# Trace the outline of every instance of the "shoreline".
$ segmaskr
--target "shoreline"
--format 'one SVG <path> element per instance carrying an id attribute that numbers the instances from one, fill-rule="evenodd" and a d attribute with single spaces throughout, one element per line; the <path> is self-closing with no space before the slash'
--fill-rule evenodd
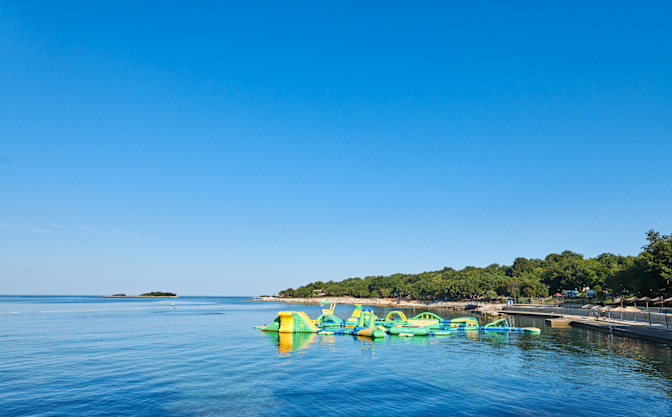
<path id="1" fill-rule="evenodd" d="M 320 303 L 333 303 L 351 305 L 359 304 L 370 306 L 384 306 L 400 308 L 427 308 L 436 309 L 467 310 L 466 306 L 474 306 L 481 307 L 485 310 L 494 311 L 499 311 L 507 306 L 504 304 L 493 304 L 488 302 L 472 301 L 467 302 L 437 301 L 403 300 L 393 299 L 365 299 L 349 297 L 339 297 L 307 298 L 269 297 L 261 297 L 248 300 L 256 302 L 277 302 L 307 304 L 316 305 Z"/>
<path id="2" fill-rule="evenodd" d="M 143 296 L 139 295 L 135 296 L 118 296 L 108 295 L 105 295 L 100 297 L 111 298 L 179 298 L 179 296 Z"/>

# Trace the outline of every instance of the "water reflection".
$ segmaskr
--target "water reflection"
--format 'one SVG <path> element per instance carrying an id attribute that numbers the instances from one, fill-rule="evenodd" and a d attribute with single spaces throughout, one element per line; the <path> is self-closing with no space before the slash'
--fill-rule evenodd
<path id="1" fill-rule="evenodd" d="M 3 415 L 68 416 L 127 416 L 144 415 L 205 416 L 233 415 L 294 417 L 309 414 L 386 416 L 397 415 L 515 416 L 519 415 L 592 417 L 609 413 L 609 417 L 671 416 L 672 404 L 672 357 L 670 349 L 659 344 L 583 329 L 545 327 L 543 319 L 516 315 L 515 325 L 541 328 L 541 335 L 495 332 L 457 332 L 450 336 L 364 338 L 342 335 L 297 334 L 289 336 L 255 330 L 252 326 L 271 322 L 280 310 L 306 310 L 310 317 L 318 317 L 319 307 L 208 299 L 227 315 L 149 314 L 143 310 L 111 313 L 102 306 L 79 307 L 80 299 L 64 302 L 62 310 L 106 310 L 95 313 L 39 314 L 40 310 L 56 311 L 55 304 L 24 307 L 39 313 L 3 315 L 0 330 L 0 395 Z M 470 313 L 442 310 L 435 313 L 444 318 L 463 317 Z M 348 317 L 353 306 L 338 306 L 335 313 Z M 0 305 L 0 311 L 22 311 L 14 304 Z M 409 316 L 422 312 L 405 310 Z M 481 325 L 493 320 L 479 319 Z M 121 307 L 125 301 L 115 300 Z"/>
<path id="2" fill-rule="evenodd" d="M 289 352 L 297 352 L 304 349 L 317 340 L 318 335 L 314 333 L 288 333 L 270 332 L 262 331 L 261 333 L 270 339 L 275 346 L 276 344 L 279 355 L 285 354 Z"/>
<path id="3" fill-rule="evenodd" d="M 320 334 L 318 337 L 319 343 L 321 347 L 333 348 L 336 342 L 335 337 L 338 337 L 334 335 L 324 334 Z"/>
<path id="4" fill-rule="evenodd" d="M 389 340 L 390 344 L 396 344 L 419 345 L 430 345 L 430 337 L 426 336 L 417 336 L 409 337 L 394 335 L 390 335 Z M 445 339 L 448 337 L 443 337 L 441 338 Z"/>
<path id="5" fill-rule="evenodd" d="M 364 336 L 357 336 L 353 338 L 358 345 L 359 345 L 361 353 L 372 357 L 374 357 L 376 344 L 380 345 L 385 343 L 385 340 L 382 338 L 372 338 Z"/>
<path id="6" fill-rule="evenodd" d="M 447 349 L 452 354 L 475 353 L 490 354 L 489 349 L 494 353 L 506 357 L 509 362 L 528 372 L 542 370 L 551 374 L 558 373 L 569 379 L 582 373 L 576 367 L 600 369 L 600 378 L 612 378 L 617 380 L 622 372 L 635 373 L 647 379 L 651 383 L 664 386 L 666 391 L 672 393 L 672 350 L 647 341 L 579 328 L 550 328 L 541 317 L 514 316 L 511 321 L 512 326 L 541 328 L 541 334 L 536 335 L 502 332 L 459 331 L 449 336 L 408 337 L 392 336 L 381 338 L 354 337 L 346 335 L 288 334 L 261 332 L 277 346 L 279 356 L 286 357 L 291 353 L 307 350 L 312 344 L 335 353 L 341 340 L 351 340 L 368 357 L 387 347 L 408 346 L 427 347 L 442 346 L 442 349 L 428 349 L 439 354 Z M 429 311 L 447 319 L 475 315 L 462 311 L 405 309 L 407 316 L 411 317 L 422 312 Z M 374 307 L 376 315 L 384 317 L 388 312 L 396 309 Z M 337 315 L 347 318 L 351 311 L 344 305 Z M 495 319 L 486 317 L 476 317 L 481 326 Z"/>
<path id="7" fill-rule="evenodd" d="M 502 347 L 507 345 L 509 341 L 509 332 L 484 332 L 479 335 L 479 339 L 490 344 L 494 346 Z"/>

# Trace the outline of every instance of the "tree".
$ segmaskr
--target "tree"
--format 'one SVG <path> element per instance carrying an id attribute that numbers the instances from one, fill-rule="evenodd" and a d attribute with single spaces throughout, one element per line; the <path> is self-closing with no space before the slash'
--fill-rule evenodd
<path id="1" fill-rule="evenodd" d="M 536 268 L 536 264 L 534 261 L 524 258 L 519 257 L 514 260 L 514 263 L 511 268 L 509 268 L 510 272 L 506 274 L 513 277 L 519 277 L 526 273 L 532 273 Z"/>
<path id="2" fill-rule="evenodd" d="M 672 235 L 662 235 L 658 232 L 652 229 L 647 232 L 647 240 L 650 242 L 641 249 L 645 250 L 640 255 L 645 259 L 648 272 L 653 275 L 653 282 L 657 276 L 669 284 L 672 282 Z"/>
<path id="3" fill-rule="evenodd" d="M 603 288 L 599 285 L 597 285 L 593 287 L 593 291 L 595 292 L 595 297 L 599 300 L 600 300 L 605 297 L 603 297 Z"/>
<path id="4" fill-rule="evenodd" d="M 549 287 L 553 292 L 565 289 L 582 289 L 587 286 L 599 292 L 599 288 L 612 289 L 612 293 L 644 293 L 657 292 L 668 284 L 672 284 L 672 235 L 666 236 L 652 230 L 647 233 L 648 242 L 639 256 L 625 256 L 603 253 L 594 258 L 586 258 L 581 254 L 567 250 L 550 254 L 543 259 L 516 258 L 511 266 L 492 264 L 484 268 L 469 266 L 459 270 L 447 267 L 440 270 L 411 274 L 398 273 L 387 276 L 370 276 L 363 278 L 348 278 L 339 282 L 315 282 L 296 289 L 288 289 L 282 294 L 298 297 L 307 297 L 313 295 L 313 290 L 320 289 L 331 295 L 350 295 L 359 297 L 396 295 L 428 299 L 448 296 L 452 299 L 466 298 L 474 294 L 490 296 L 494 293 L 503 295 L 526 296 L 544 296 L 549 293 Z"/>

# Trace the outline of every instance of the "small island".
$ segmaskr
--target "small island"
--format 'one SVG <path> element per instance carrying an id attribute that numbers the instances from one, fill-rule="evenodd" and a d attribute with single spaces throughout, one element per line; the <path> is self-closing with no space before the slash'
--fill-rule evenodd
<path id="1" fill-rule="evenodd" d="M 114 297 L 126 297 L 126 294 L 113 294 L 115 295 L 111 295 Z"/>
<path id="2" fill-rule="evenodd" d="M 140 294 L 139 297 L 176 297 L 178 296 L 174 293 L 164 292 L 149 292 L 151 293 Z"/>

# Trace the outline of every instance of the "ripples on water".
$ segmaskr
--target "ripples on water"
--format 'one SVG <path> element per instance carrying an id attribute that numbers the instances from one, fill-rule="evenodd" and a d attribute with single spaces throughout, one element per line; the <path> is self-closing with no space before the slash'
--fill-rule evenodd
<path id="1" fill-rule="evenodd" d="M 280 335 L 253 330 L 251 326 L 269 324 L 280 310 L 305 310 L 313 319 L 319 315 L 319 307 L 313 306 L 246 302 L 243 298 L 123 299 L 84 297 L 0 297 L 0 416 L 155 416 L 284 415 L 289 416 L 352 415 L 557 416 L 672 416 L 671 350 L 658 344 L 575 328 L 562 329 L 545 327 L 542 319 L 515 316 L 515 325 L 542 327 L 542 335 L 458 333 L 450 337 L 365 339 L 339 335 L 321 336 L 310 334 Z M 352 306 L 338 305 L 336 315 L 346 317 L 354 310 Z M 446 318 L 465 315 L 434 311 Z M 385 315 L 391 308 L 376 308 L 378 315 Z"/>

